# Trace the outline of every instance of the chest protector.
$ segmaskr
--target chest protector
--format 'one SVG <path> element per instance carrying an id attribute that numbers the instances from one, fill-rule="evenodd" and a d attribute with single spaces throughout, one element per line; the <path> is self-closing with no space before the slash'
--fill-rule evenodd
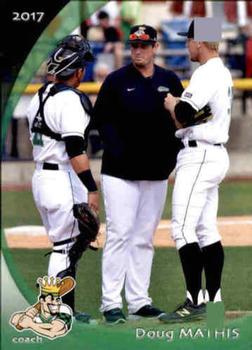
<path id="1" fill-rule="evenodd" d="M 71 87 L 61 83 L 57 83 L 52 86 L 47 95 L 43 101 L 43 95 L 49 83 L 47 83 L 39 89 L 38 93 L 39 101 L 39 107 L 35 117 L 33 121 L 31 131 L 37 133 L 47 136 L 53 139 L 58 141 L 62 141 L 61 133 L 56 133 L 51 130 L 46 123 L 45 118 L 44 111 L 44 107 L 46 102 L 49 97 L 66 90 L 70 90 L 78 95 L 83 108 L 88 115 L 92 118 L 92 112 L 93 108 L 91 103 L 89 99 L 86 95 L 79 91 Z M 90 122 L 84 133 L 85 149 L 87 148 L 87 138 L 90 127 Z"/>

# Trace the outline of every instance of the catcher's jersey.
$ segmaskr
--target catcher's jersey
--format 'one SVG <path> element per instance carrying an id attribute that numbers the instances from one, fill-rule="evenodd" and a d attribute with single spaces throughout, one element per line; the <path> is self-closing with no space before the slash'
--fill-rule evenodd
<path id="1" fill-rule="evenodd" d="M 233 84 L 231 75 L 228 69 L 224 65 L 222 61 L 218 56 L 209 60 L 196 69 L 192 76 L 188 86 L 184 91 L 180 99 L 181 100 L 188 103 L 197 111 L 198 111 L 206 105 L 210 106 L 212 113 L 212 118 L 203 124 L 191 126 L 186 128 L 180 129 L 176 131 L 176 136 L 181 139 L 205 141 L 212 144 L 217 143 L 226 143 L 228 139 L 228 132 L 230 123 L 231 113 L 232 88 Z"/>
<path id="2" fill-rule="evenodd" d="M 85 111 L 81 103 L 79 96 L 72 90 L 64 90 L 48 98 L 44 106 L 44 111 L 45 121 L 49 128 L 54 132 L 60 134 L 62 138 L 69 136 L 80 136 L 84 139 L 84 134 L 90 120 L 90 116 Z M 64 141 L 58 141 L 47 136 L 37 133 L 33 133 L 31 130 L 34 119 L 39 107 L 39 98 L 37 93 L 33 98 L 28 108 L 27 113 L 29 124 L 30 134 L 30 138 L 33 145 L 33 157 L 36 162 L 51 162 L 60 164 L 69 162 L 69 158 L 66 152 Z M 46 89 L 43 95 L 43 100 L 44 100 L 53 84 L 49 84 Z"/>

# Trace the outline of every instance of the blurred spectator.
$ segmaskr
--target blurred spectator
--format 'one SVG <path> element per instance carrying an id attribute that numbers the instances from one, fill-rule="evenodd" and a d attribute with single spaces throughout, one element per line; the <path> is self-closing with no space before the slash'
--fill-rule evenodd
<path id="1" fill-rule="evenodd" d="M 99 25 L 102 27 L 104 35 L 105 42 L 107 43 L 105 50 L 108 52 L 110 52 L 113 47 L 112 44 L 118 42 L 120 42 L 121 36 L 120 38 L 120 33 L 117 28 L 116 28 L 110 24 L 110 19 L 108 13 L 104 11 L 100 11 L 98 14 Z"/>
<path id="2" fill-rule="evenodd" d="M 81 35 L 82 35 L 86 38 L 91 39 L 89 40 L 100 40 L 99 35 L 100 37 L 100 34 L 98 30 L 99 22 L 98 15 L 100 11 L 105 11 L 108 15 L 110 19 L 110 23 L 111 25 L 119 28 L 120 26 L 120 16 L 119 7 L 117 1 L 109 1 L 102 7 L 97 11 L 91 15 L 91 17 L 85 20 L 81 23 L 80 29 Z M 93 37 L 98 37 L 98 39 L 97 38 Z M 91 34 L 89 33 L 92 32 Z"/>
<path id="3" fill-rule="evenodd" d="M 103 82 L 107 76 L 111 71 L 110 67 L 104 62 L 99 62 L 99 61 L 95 64 L 94 69 L 94 81 L 97 82 Z"/>
<path id="4" fill-rule="evenodd" d="M 241 42 L 243 46 L 244 56 L 244 62 L 243 77 L 246 78 L 252 78 L 252 27 L 251 23 L 240 28 L 240 34 L 237 40 Z M 247 108 L 246 102 L 248 97 L 251 97 L 252 95 L 251 91 L 244 90 L 242 96 L 242 110 L 244 114 L 246 114 Z"/>
<path id="5" fill-rule="evenodd" d="M 105 62 L 98 59 L 93 68 L 93 81 L 98 83 L 102 83 L 110 72 L 112 71 L 110 65 Z M 94 105 L 97 95 L 91 95 L 89 96 L 92 103 Z"/>
<path id="6" fill-rule="evenodd" d="M 89 135 L 90 149 L 90 157 L 93 158 L 99 158 L 101 157 L 103 152 L 103 148 L 101 140 L 98 132 L 91 123 Z M 93 71 L 94 81 L 100 83 L 102 83 L 105 79 L 110 72 L 111 74 L 111 67 L 105 62 L 100 61 L 98 60 L 94 66 Z M 90 99 L 93 105 L 94 105 L 95 101 L 96 101 L 97 95 L 89 95 Z"/>
<path id="7" fill-rule="evenodd" d="M 252 1 L 224 1 L 223 4 L 226 17 L 228 22 L 238 23 L 239 26 L 243 26 L 247 24 L 247 19 L 252 17 Z"/>
<path id="8" fill-rule="evenodd" d="M 172 1 L 170 2 L 171 1 L 167 2 L 169 12 L 174 15 L 179 16 L 179 15 L 183 15 L 184 9 L 184 1 Z"/>
<path id="9" fill-rule="evenodd" d="M 167 1 L 168 9 L 170 13 L 174 16 L 196 17 L 213 17 L 213 2 L 207 1 Z"/>
<path id="10" fill-rule="evenodd" d="M 239 73 L 238 78 L 252 78 L 252 29 L 251 23 L 238 27 L 238 35 L 233 39 L 227 41 L 228 46 L 227 47 L 227 52 L 231 51 L 232 47 L 237 47 L 242 50 L 237 54 L 227 54 L 227 60 L 229 65 L 233 71 L 238 71 Z M 247 98 L 252 96 L 250 91 L 244 90 L 241 95 L 242 99 L 242 113 L 246 115 L 246 102 Z"/>
<path id="11" fill-rule="evenodd" d="M 120 17 L 120 12 L 118 4 L 118 1 L 108 1 L 106 4 L 97 11 L 90 17 L 90 21 L 92 26 L 96 26 L 99 24 L 98 15 L 100 11 L 104 11 L 108 14 L 110 19 L 110 23 L 112 26 L 119 27 Z"/>
<path id="12" fill-rule="evenodd" d="M 22 94 L 13 112 L 13 116 L 11 120 L 11 134 L 10 153 L 10 157 L 15 158 L 20 158 L 20 140 L 23 144 L 23 140 L 19 137 L 21 124 L 24 124 L 22 129 L 27 129 L 26 131 L 28 132 L 28 123 L 27 119 L 26 114 L 25 114 L 28 107 L 33 96 L 32 94 Z M 54 75 L 48 74 L 47 73 L 45 80 L 46 81 L 51 82 L 55 79 Z M 30 143 L 28 147 L 29 149 L 26 153 L 29 153 L 30 150 Z"/>
<path id="13" fill-rule="evenodd" d="M 191 17 L 205 17 L 206 15 L 206 10 L 205 1 L 192 1 L 191 13 Z"/>
<path id="14" fill-rule="evenodd" d="M 19 147 L 20 145 L 18 141 L 20 140 L 22 142 L 19 137 L 20 124 L 21 119 L 24 124 L 24 126 L 27 130 L 28 132 L 28 121 L 27 123 L 25 112 L 27 109 L 33 96 L 34 95 L 22 95 L 19 100 L 13 112 L 13 116 L 11 120 L 11 136 L 10 153 L 10 157 L 15 158 L 19 158 L 20 156 L 20 151 Z"/>
<path id="15" fill-rule="evenodd" d="M 112 54 L 111 60 L 112 59 L 114 59 L 114 69 L 117 69 L 121 67 L 123 62 L 122 63 L 123 57 L 123 45 L 121 41 L 121 34 L 118 29 L 110 24 L 110 19 L 108 13 L 104 11 L 100 11 L 98 14 L 99 25 L 100 25 L 103 31 L 105 44 L 104 51 L 104 53 L 108 54 Z"/>
<path id="16" fill-rule="evenodd" d="M 88 36 L 88 32 L 90 28 L 92 25 L 91 19 L 87 19 L 83 21 L 80 26 L 80 34 L 85 38 L 89 37 Z"/>
<path id="17" fill-rule="evenodd" d="M 138 24 L 140 21 L 141 5 L 141 1 L 121 1 L 121 29 L 123 33 L 123 39 L 125 43 L 128 38 L 130 32 L 130 28 L 134 25 Z"/>
<path id="18" fill-rule="evenodd" d="M 247 26 L 246 25 L 246 30 L 247 40 L 245 49 L 246 51 L 246 77 L 251 78 L 252 78 L 252 24 Z"/>

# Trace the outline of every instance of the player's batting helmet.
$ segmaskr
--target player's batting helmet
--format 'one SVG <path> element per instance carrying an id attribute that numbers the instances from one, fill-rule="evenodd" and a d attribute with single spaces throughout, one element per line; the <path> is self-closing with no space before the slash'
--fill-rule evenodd
<path id="1" fill-rule="evenodd" d="M 69 35 L 59 42 L 56 49 L 52 52 L 48 61 L 47 62 L 47 72 L 58 77 L 67 77 L 73 74 L 76 69 L 85 67 L 86 63 L 95 60 L 93 55 L 88 41 L 79 35 Z"/>

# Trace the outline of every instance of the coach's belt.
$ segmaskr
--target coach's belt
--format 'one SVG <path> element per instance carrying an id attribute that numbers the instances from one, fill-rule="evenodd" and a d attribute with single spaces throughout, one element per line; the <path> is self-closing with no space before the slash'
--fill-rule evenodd
<path id="1" fill-rule="evenodd" d="M 59 170 L 59 168 L 58 164 L 50 163 L 44 162 L 46 163 L 43 163 L 42 169 L 47 170 Z"/>
<path id="2" fill-rule="evenodd" d="M 195 140 L 189 140 L 188 143 L 189 144 L 186 146 L 190 147 L 198 147 L 197 141 Z M 217 143 L 212 145 L 216 146 L 220 146 L 223 144 L 219 143 Z M 187 147 L 184 145 L 183 144 L 183 148 Z"/>

